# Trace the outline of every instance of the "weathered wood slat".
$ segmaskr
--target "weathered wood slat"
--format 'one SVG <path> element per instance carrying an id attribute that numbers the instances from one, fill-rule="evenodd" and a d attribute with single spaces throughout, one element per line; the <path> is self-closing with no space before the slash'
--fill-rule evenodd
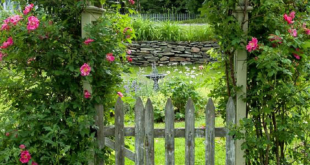
<path id="1" fill-rule="evenodd" d="M 135 162 L 135 153 L 134 153 L 128 149 L 126 148 L 124 148 L 124 152 L 125 156 L 126 157 L 131 160 Z M 115 150 L 115 142 L 112 140 L 106 137 L 104 138 L 106 146 L 112 149 L 113 150 Z"/>
<path id="2" fill-rule="evenodd" d="M 189 98 L 185 107 L 185 164 L 188 165 L 194 165 L 195 163 L 195 134 L 194 136 L 195 130 L 195 110 L 193 102 L 191 98 Z"/>
<path id="3" fill-rule="evenodd" d="M 117 102 L 115 108 L 115 164 L 118 165 L 124 165 L 125 161 L 124 156 L 124 118 L 123 103 L 120 97 L 117 100 Z"/>
<path id="4" fill-rule="evenodd" d="M 145 127 L 144 119 L 145 121 L 144 112 L 144 106 L 140 97 L 138 98 L 137 98 L 135 106 L 135 164 L 138 165 L 144 165 L 144 144 Z"/>
<path id="5" fill-rule="evenodd" d="M 215 109 L 214 104 L 211 98 L 208 101 L 206 108 L 206 128 L 205 141 L 206 147 L 205 156 L 206 160 L 205 161 L 205 165 L 214 165 L 215 163 L 215 125 Z"/>
<path id="6" fill-rule="evenodd" d="M 148 99 L 146 104 L 145 111 L 145 155 L 146 153 L 145 161 L 147 165 L 154 165 L 154 116 L 153 107 L 150 99 Z"/>
<path id="7" fill-rule="evenodd" d="M 96 112 L 95 121 L 97 127 L 98 125 L 97 135 L 97 139 L 99 150 L 103 149 L 105 144 L 104 137 L 104 112 L 103 105 L 95 105 Z M 97 164 L 102 165 L 104 165 L 104 161 L 103 159 L 99 159 L 96 155 L 96 160 Z"/>
<path id="8" fill-rule="evenodd" d="M 174 110 L 171 99 L 169 98 L 166 105 L 165 110 L 165 164 L 168 165 L 174 165 L 175 163 L 175 157 L 174 152 L 175 148 L 174 135 Z"/>
<path id="9" fill-rule="evenodd" d="M 233 99 L 230 97 L 228 102 L 226 106 L 226 118 L 227 122 L 226 127 L 227 127 L 226 136 L 226 165 L 235 165 L 235 142 L 232 136 L 228 135 L 229 131 L 228 127 L 235 124 L 235 107 Z"/>
<path id="10" fill-rule="evenodd" d="M 105 126 L 104 129 L 105 134 L 103 134 L 107 137 L 110 137 L 115 136 L 115 127 L 113 126 Z M 154 131 L 154 137 L 157 138 L 165 138 L 165 129 L 163 128 L 155 128 Z M 195 128 L 195 132 L 194 134 L 196 138 L 205 138 L 206 132 L 205 128 Z M 215 130 L 215 137 L 226 137 L 226 129 L 223 127 L 216 127 Z M 175 133 L 175 138 L 180 138 L 185 137 L 185 128 L 175 128 L 174 135 Z M 135 128 L 133 127 L 125 127 L 124 130 L 124 136 L 135 136 Z"/>

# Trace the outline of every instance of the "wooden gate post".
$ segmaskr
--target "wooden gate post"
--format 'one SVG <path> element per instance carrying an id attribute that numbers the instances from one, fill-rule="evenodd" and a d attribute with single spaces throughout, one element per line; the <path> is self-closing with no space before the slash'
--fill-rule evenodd
<path id="1" fill-rule="evenodd" d="M 82 13 L 81 18 L 82 38 L 86 38 L 87 36 L 87 34 L 84 29 L 86 25 L 91 23 L 96 20 L 102 15 L 105 10 L 94 6 L 93 7 L 89 1 L 87 6 Z M 104 134 L 103 130 L 104 124 L 103 125 L 104 114 L 103 105 L 95 105 L 96 113 L 96 114 L 94 117 L 96 124 L 96 125 L 98 128 L 97 134 L 97 138 L 98 146 L 100 150 L 104 148 Z M 87 90 L 91 93 L 92 93 L 92 89 L 90 84 L 86 81 L 83 81 L 83 91 L 86 90 Z M 104 165 L 104 160 L 97 160 L 93 161 L 89 161 L 88 165 L 94 165 L 94 163 L 101 165 Z"/>
<path id="2" fill-rule="evenodd" d="M 242 88 L 240 92 L 239 90 L 237 94 L 236 105 L 236 124 L 239 125 L 241 120 L 246 117 L 246 102 L 242 100 L 246 98 L 247 75 L 247 53 L 245 48 L 243 49 L 236 50 L 235 59 L 235 66 L 237 82 L 237 86 L 242 86 Z M 236 7 L 235 11 L 235 15 L 238 20 L 238 21 L 244 32 L 245 33 L 247 33 L 248 29 L 248 12 L 253 9 L 249 5 L 249 4 L 248 0 L 239 0 L 238 6 Z M 244 142 L 241 140 L 237 140 L 235 143 L 236 162 L 234 163 L 237 165 L 245 165 L 244 151 L 241 148 L 241 144 Z"/>

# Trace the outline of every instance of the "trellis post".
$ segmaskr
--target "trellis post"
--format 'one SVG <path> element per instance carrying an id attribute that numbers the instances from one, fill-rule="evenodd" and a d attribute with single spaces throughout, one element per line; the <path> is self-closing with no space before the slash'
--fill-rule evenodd
<path id="1" fill-rule="evenodd" d="M 92 23 L 92 22 L 97 20 L 103 14 L 105 10 L 101 8 L 94 6 L 89 2 L 87 2 L 87 6 L 82 13 L 81 18 L 81 24 L 82 38 L 86 38 L 88 35 L 85 31 L 85 26 L 88 24 Z M 103 149 L 104 145 L 105 145 L 104 140 L 104 134 L 103 129 L 104 125 L 103 122 L 104 116 L 103 109 L 103 105 L 99 104 L 97 105 L 95 105 L 96 113 L 96 114 L 94 117 L 96 124 L 97 128 L 98 126 L 97 136 L 97 140 L 99 149 Z M 83 91 L 86 90 L 88 90 L 91 94 L 92 92 L 92 88 L 88 81 L 83 81 Z M 104 165 L 104 160 L 98 160 L 100 159 L 96 160 L 96 164 L 103 165 Z M 94 165 L 95 162 L 92 160 L 93 161 L 89 161 L 88 165 Z"/>
<path id="2" fill-rule="evenodd" d="M 246 117 L 246 102 L 243 100 L 246 98 L 247 74 L 247 53 L 245 47 L 244 49 L 240 49 L 236 50 L 235 59 L 235 67 L 237 82 L 237 86 L 242 86 L 241 90 L 237 92 L 236 105 L 236 124 L 239 125 L 241 120 Z M 247 0 L 239 0 L 238 6 L 236 7 L 235 11 L 235 15 L 241 27 L 245 34 L 248 32 L 248 12 L 252 10 L 252 7 L 249 6 L 249 1 Z M 235 143 L 235 154 L 236 152 L 235 163 L 237 165 L 245 165 L 244 151 L 241 148 L 241 144 L 244 142 L 241 140 L 237 140 Z"/>

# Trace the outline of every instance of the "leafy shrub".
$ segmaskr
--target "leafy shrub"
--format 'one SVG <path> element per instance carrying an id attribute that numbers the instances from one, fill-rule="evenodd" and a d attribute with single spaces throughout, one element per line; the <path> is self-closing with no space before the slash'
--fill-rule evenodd
<path id="1" fill-rule="evenodd" d="M 196 90 L 194 84 L 191 84 L 179 78 L 174 78 L 165 84 L 165 86 L 161 88 L 161 92 L 166 96 L 171 97 L 176 113 L 175 112 L 176 118 L 176 119 L 180 120 L 185 118 L 185 106 L 189 98 L 192 98 L 193 102 L 195 103 L 196 107 L 195 106 L 196 111 L 204 107 L 203 106 L 201 102 L 202 102 L 202 98 Z"/>

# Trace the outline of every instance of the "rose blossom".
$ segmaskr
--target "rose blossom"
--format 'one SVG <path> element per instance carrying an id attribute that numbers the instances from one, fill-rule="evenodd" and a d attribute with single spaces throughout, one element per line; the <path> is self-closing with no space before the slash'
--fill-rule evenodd
<path id="1" fill-rule="evenodd" d="M 309 35 L 310 35 L 310 29 L 304 28 L 306 29 L 304 29 L 306 34 Z"/>
<path id="2" fill-rule="evenodd" d="M 87 63 L 85 63 L 81 66 L 80 71 L 82 76 L 88 76 L 90 74 L 91 68 Z"/>
<path id="3" fill-rule="evenodd" d="M 10 137 L 10 133 L 8 132 L 4 135 L 8 137 L 9 135 Z"/>
<path id="4" fill-rule="evenodd" d="M 133 5 L 135 4 L 135 1 L 133 0 L 129 0 L 129 3 Z"/>
<path id="5" fill-rule="evenodd" d="M 288 30 L 289 32 L 293 37 L 297 37 L 297 30 L 295 29 L 290 29 Z"/>
<path id="6" fill-rule="evenodd" d="M 129 49 L 127 49 L 126 52 L 129 56 L 131 54 L 131 50 Z"/>
<path id="7" fill-rule="evenodd" d="M 115 56 L 114 58 L 113 53 L 109 53 L 106 55 L 106 59 L 110 62 L 113 62 L 115 60 Z"/>
<path id="8" fill-rule="evenodd" d="M 84 44 L 87 45 L 94 41 L 93 39 L 88 39 L 84 41 Z"/>
<path id="9" fill-rule="evenodd" d="M 89 97 L 90 99 L 91 95 L 89 91 L 88 90 L 84 90 L 84 98 L 88 99 Z"/>
<path id="10" fill-rule="evenodd" d="M 20 161 L 23 163 L 28 163 L 31 158 L 31 157 L 30 153 L 26 150 L 24 151 L 22 151 L 20 157 Z"/>
<path id="11" fill-rule="evenodd" d="M 22 17 L 19 15 L 15 15 L 11 17 L 9 17 L 10 21 L 13 25 L 16 25 L 21 19 L 22 21 Z"/>
<path id="12" fill-rule="evenodd" d="M 34 162 L 32 162 L 32 165 L 38 165 L 38 163 Z"/>
<path id="13" fill-rule="evenodd" d="M 293 53 L 293 56 L 298 60 L 300 60 L 300 55 L 299 55 L 295 53 Z M 300 52 L 300 49 L 298 48 L 296 48 L 296 52 Z"/>
<path id="14" fill-rule="evenodd" d="M 28 22 L 27 29 L 30 30 L 34 30 L 38 28 L 39 26 L 40 21 L 35 16 L 32 16 L 28 17 Z"/>
<path id="15" fill-rule="evenodd" d="M 9 37 L 6 42 L 4 42 L 0 48 L 2 49 L 6 49 L 8 47 L 13 45 L 14 43 L 12 37 Z"/>
<path id="16" fill-rule="evenodd" d="M 26 15 L 33 9 L 34 5 L 35 4 L 28 4 L 30 5 L 26 6 L 23 12 L 24 15 Z"/>
<path id="17" fill-rule="evenodd" d="M 7 23 L 4 23 L 3 25 L 2 23 L 1 30 L 9 30 L 10 28 L 10 27 Z"/>
<path id="18" fill-rule="evenodd" d="M 24 144 L 22 144 L 18 147 L 21 149 L 25 149 L 26 148 Z"/>
<path id="19" fill-rule="evenodd" d="M 121 92 L 117 92 L 117 95 L 120 97 L 124 97 L 122 93 Z"/>
<path id="20" fill-rule="evenodd" d="M 253 51 L 257 49 L 258 49 L 258 42 L 257 38 L 254 38 L 254 36 L 250 42 L 249 40 L 248 46 L 247 44 L 246 48 L 248 51 L 249 52 Z"/>
<path id="21" fill-rule="evenodd" d="M 129 56 L 126 56 L 128 62 L 132 62 L 133 59 Z"/>
<path id="22" fill-rule="evenodd" d="M 203 64 L 202 66 L 201 64 L 199 67 L 199 70 L 203 70 L 204 68 Z"/>
<path id="23" fill-rule="evenodd" d="M 293 10 L 289 15 L 289 16 L 286 14 L 283 15 L 284 20 L 287 21 L 288 24 L 290 24 L 294 23 L 293 19 L 295 18 L 295 13 Z"/>

